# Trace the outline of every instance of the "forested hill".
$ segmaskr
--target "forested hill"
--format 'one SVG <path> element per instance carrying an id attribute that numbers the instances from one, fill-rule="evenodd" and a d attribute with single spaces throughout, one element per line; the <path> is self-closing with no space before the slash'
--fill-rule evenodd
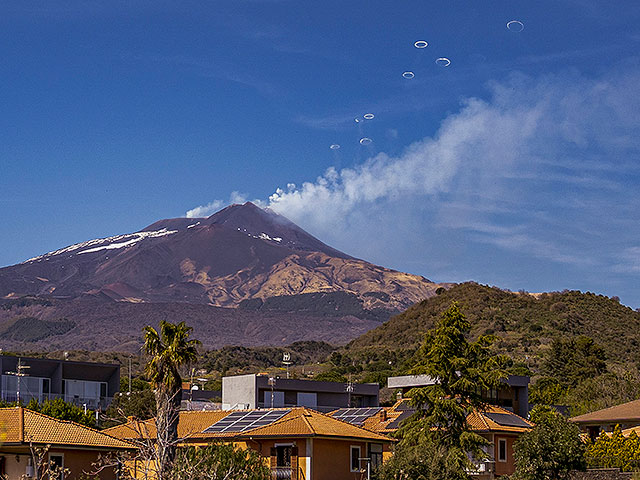
<path id="1" fill-rule="evenodd" d="M 640 313 L 620 304 L 618 299 L 595 294 L 570 291 L 537 294 L 515 293 L 496 288 L 468 282 L 453 287 L 447 290 L 439 289 L 440 294 L 416 304 L 388 321 L 351 342 L 345 350 L 352 352 L 366 350 L 370 347 L 405 350 L 415 349 L 422 341 L 424 332 L 431 328 L 444 310 L 454 301 L 459 301 L 463 312 L 471 322 L 473 338 L 485 333 L 493 333 L 500 339 L 495 347 L 517 359 L 529 358 L 534 365 L 555 338 L 565 337 L 588 336 L 604 349 L 609 362 L 640 366 L 638 347 L 640 343 Z"/>

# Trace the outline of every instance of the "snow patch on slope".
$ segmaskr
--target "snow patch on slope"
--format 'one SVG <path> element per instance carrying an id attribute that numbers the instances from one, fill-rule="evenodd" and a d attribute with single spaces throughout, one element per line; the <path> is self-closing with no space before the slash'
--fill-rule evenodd
<path id="1" fill-rule="evenodd" d="M 120 235 L 98 239 L 91 240 L 66 247 L 62 249 L 56 250 L 40 256 L 34 257 L 22 263 L 28 263 L 48 258 L 54 256 L 67 253 L 78 254 L 90 253 L 102 250 L 122 248 L 133 245 L 147 238 L 155 238 L 177 233 L 177 230 L 168 230 L 164 228 L 157 231 L 146 231 Z"/>

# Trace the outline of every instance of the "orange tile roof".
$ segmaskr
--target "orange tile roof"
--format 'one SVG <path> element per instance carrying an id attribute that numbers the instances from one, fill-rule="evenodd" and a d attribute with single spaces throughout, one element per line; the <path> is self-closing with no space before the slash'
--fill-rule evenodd
<path id="1" fill-rule="evenodd" d="M 180 411 L 180 416 L 178 428 L 178 436 L 181 438 L 187 438 L 201 434 L 202 431 L 228 415 L 232 411 Z M 117 438 L 128 439 L 141 438 L 141 436 L 156 437 L 156 432 L 155 421 L 152 419 L 142 421 L 138 420 L 130 421 L 124 424 L 109 428 L 103 431 Z"/>
<path id="2" fill-rule="evenodd" d="M 502 432 L 523 433 L 528 431 L 534 427 L 534 424 L 514 413 L 497 406 L 488 405 L 481 411 L 473 411 L 467 416 L 467 420 L 472 430 L 476 431 L 497 432 Z M 484 414 L 486 413 L 494 413 L 507 414 L 516 417 L 528 425 L 529 427 L 501 425 Z"/>
<path id="3" fill-rule="evenodd" d="M 120 449 L 132 449 L 132 445 L 122 440 L 99 431 L 74 422 L 56 419 L 43 414 L 20 407 L 13 407 L 9 408 L 0 408 L 0 423 L 5 434 L 2 443 L 25 443 L 61 445 L 70 446 L 90 447 Z"/>
<path id="4" fill-rule="evenodd" d="M 479 431 L 495 431 L 521 433 L 533 428 L 533 424 L 525 419 L 521 419 L 531 426 L 529 427 L 520 427 L 500 425 L 482 413 L 499 413 L 517 416 L 513 413 L 497 406 L 487 405 L 485 409 L 481 412 L 475 411 L 468 415 L 467 420 L 472 430 Z M 383 419 L 379 413 L 365 420 L 363 427 L 366 429 L 381 433 L 394 433 L 398 428 L 391 428 L 391 424 L 406 410 L 401 410 L 399 407 L 408 400 L 402 398 L 391 407 L 385 407 L 386 419 Z"/>
<path id="5" fill-rule="evenodd" d="M 259 427 L 248 432 L 242 432 L 244 437 L 301 436 L 308 437 L 341 437 L 383 441 L 393 440 L 383 435 L 332 417 L 308 408 L 296 408 L 279 420 L 267 426 Z"/>
<path id="6" fill-rule="evenodd" d="M 640 400 L 636 400 L 629 402 L 571 418 L 570 421 L 580 423 L 621 423 L 624 421 L 640 421 Z"/>
<path id="7" fill-rule="evenodd" d="M 201 440 L 206 441 L 214 439 L 237 439 L 253 437 L 269 438 L 276 437 L 338 437 L 364 439 L 387 442 L 394 440 L 385 436 L 331 417 L 313 410 L 302 407 L 292 409 L 282 418 L 268 425 L 243 432 L 226 432 L 204 433 L 203 430 L 235 411 L 181 411 L 178 429 L 179 437 L 191 442 Z M 109 434 L 122 439 L 130 439 L 155 436 L 155 428 L 154 419 L 143 421 L 134 421 L 104 430 Z"/>
<path id="8" fill-rule="evenodd" d="M 627 437 L 628 436 L 633 432 L 637 433 L 635 434 L 639 436 L 640 436 L 640 426 L 636 426 L 634 427 L 629 428 L 622 430 L 622 432 L 623 436 Z"/>

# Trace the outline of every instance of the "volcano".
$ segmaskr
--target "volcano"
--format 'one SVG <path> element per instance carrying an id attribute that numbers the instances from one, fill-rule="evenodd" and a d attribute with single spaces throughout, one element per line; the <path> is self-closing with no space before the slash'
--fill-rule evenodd
<path id="1" fill-rule="evenodd" d="M 57 334 L 36 339 L 28 334 L 29 347 L 42 348 L 54 344 L 94 348 L 96 325 L 109 331 L 103 348 L 118 348 L 137 340 L 142 325 L 163 319 L 184 320 L 208 336 L 215 331 L 215 337 L 202 342 L 209 346 L 234 345 L 279 344 L 299 340 L 322 340 L 338 343 L 349 340 L 416 302 L 433 295 L 440 285 L 423 277 L 390 270 L 350 256 L 325 244 L 282 216 L 249 202 L 229 206 L 207 218 L 179 218 L 160 220 L 137 232 L 81 242 L 32 258 L 20 264 L 0 269 L 0 340 L 20 347 L 20 322 L 26 318 L 50 324 L 57 321 L 72 322 L 73 328 L 49 328 Z M 219 328 L 221 317 L 226 328 Z"/>

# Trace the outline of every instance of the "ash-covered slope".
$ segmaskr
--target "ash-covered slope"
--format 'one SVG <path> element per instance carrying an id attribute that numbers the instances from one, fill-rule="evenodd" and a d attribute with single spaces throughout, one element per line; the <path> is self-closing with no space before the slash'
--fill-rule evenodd
<path id="1" fill-rule="evenodd" d="M 268 301 L 272 297 L 284 297 L 293 295 L 342 292 L 356 299 L 370 317 L 372 311 L 385 317 L 433 294 L 438 285 L 423 277 L 396 272 L 349 256 L 326 245 L 285 218 L 248 202 L 243 205 L 232 205 L 207 218 L 190 219 L 180 218 L 158 221 L 138 232 L 79 243 L 28 260 L 21 264 L 0 269 L 0 298 L 14 298 L 26 295 L 44 296 L 62 299 L 74 299 L 90 296 L 99 299 L 133 303 L 160 303 L 175 302 L 205 304 L 222 307 L 249 306 L 253 311 L 275 305 L 294 313 L 300 306 L 300 302 Z M 313 304 L 327 303 L 320 297 L 311 295 L 303 302 L 308 311 L 313 311 Z"/>

